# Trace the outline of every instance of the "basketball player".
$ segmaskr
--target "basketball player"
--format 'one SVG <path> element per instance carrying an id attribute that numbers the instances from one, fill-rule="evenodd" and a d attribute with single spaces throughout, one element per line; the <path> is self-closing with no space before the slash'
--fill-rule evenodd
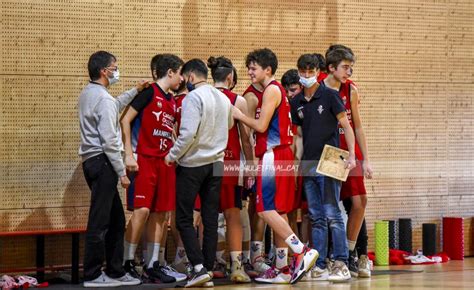
<path id="1" fill-rule="evenodd" d="M 342 183 L 341 192 L 341 198 L 348 214 L 347 235 L 349 250 L 349 269 L 353 277 L 371 277 L 370 267 L 367 256 L 367 231 L 364 218 L 367 201 L 367 197 L 364 182 L 364 176 L 370 179 L 373 173 L 368 154 L 368 148 L 359 110 L 359 105 L 360 99 L 358 89 L 349 78 L 352 74 L 352 68 L 355 61 L 355 57 L 351 49 L 341 45 L 333 45 L 327 51 L 326 56 L 328 75 L 323 82 L 328 86 L 338 91 L 341 98 L 345 106 L 347 115 L 351 126 L 354 130 L 357 142 L 355 143 L 356 167 L 351 171 L 347 180 Z M 340 130 L 340 148 L 347 150 L 347 144 L 344 137 L 344 130 Z"/>
<path id="2" fill-rule="evenodd" d="M 134 211 L 126 229 L 124 253 L 126 270 L 132 274 L 136 274 L 132 261 L 145 224 L 146 224 L 147 252 L 144 268 L 145 277 L 154 282 L 170 283 L 177 281 L 159 262 L 160 243 L 164 232 L 167 228 L 169 213 L 175 209 L 175 175 L 174 168 L 165 165 L 164 157 L 173 145 L 172 134 L 175 125 L 176 111 L 176 103 L 170 91 L 177 89 L 182 81 L 180 73 L 183 62 L 179 57 L 169 54 L 160 54 L 152 58 L 151 65 L 152 76 L 155 81 L 150 88 L 142 92 L 142 97 L 135 99 L 121 121 L 124 136 L 125 150 L 125 160 L 127 168 L 130 172 L 135 172 Z M 134 159 L 132 140 L 136 143 L 137 160 Z M 136 139 L 131 137 L 136 135 Z"/>
<path id="3" fill-rule="evenodd" d="M 225 217 L 227 229 L 226 235 L 228 248 L 231 260 L 231 271 L 230 280 L 236 282 L 250 282 L 250 277 L 246 274 L 242 265 L 242 227 L 240 219 L 240 211 L 242 207 L 242 187 L 238 185 L 239 171 L 235 172 L 224 172 L 220 198 L 220 208 L 223 212 Z M 208 66 L 211 70 L 211 74 L 214 81 L 214 86 L 226 95 L 231 103 L 246 114 L 247 108 L 247 104 L 244 98 L 234 93 L 229 89 L 233 82 L 234 68 L 231 61 L 224 57 L 210 57 L 208 60 Z M 240 167 L 240 161 L 241 151 L 243 151 L 246 160 L 252 160 L 253 155 L 248 128 L 239 122 L 237 126 L 232 127 L 229 132 L 227 147 L 225 151 L 225 160 L 228 164 Z"/>
<path id="4" fill-rule="evenodd" d="M 281 83 L 285 89 L 288 98 L 291 99 L 295 96 L 301 92 L 302 88 L 301 84 L 299 82 L 299 78 L 298 71 L 295 69 L 290 69 L 284 73 L 281 79 Z"/>
<path id="5" fill-rule="evenodd" d="M 260 274 L 270 269 L 270 267 L 265 262 L 265 255 L 263 242 L 265 229 L 265 223 L 257 214 L 255 205 L 256 199 L 256 188 L 255 183 L 249 188 L 244 188 L 244 194 L 248 195 L 248 213 L 250 220 L 250 226 L 251 230 L 250 239 L 250 249 L 249 256 L 244 256 L 244 266 L 248 275 L 252 278 L 256 278 Z M 263 93 L 263 86 L 256 82 L 254 82 L 244 91 L 243 96 L 247 103 L 249 116 L 253 116 L 257 119 L 259 118 L 261 109 Z M 251 163 L 249 159 L 247 162 L 247 166 L 256 165 L 257 158 L 254 158 Z M 251 128 L 252 134 L 252 139 L 255 145 L 255 131 Z"/>
<path id="6" fill-rule="evenodd" d="M 235 119 L 239 120 L 256 131 L 256 142 L 255 155 L 260 158 L 259 164 L 262 167 L 257 178 L 257 192 L 256 205 L 258 214 L 273 230 L 275 234 L 275 243 L 277 247 L 276 265 L 272 274 L 268 272 L 255 280 L 267 283 L 296 283 L 314 264 L 318 255 L 316 250 L 307 248 L 292 231 L 285 218 L 285 213 L 277 211 L 285 208 L 283 204 L 288 194 L 292 194 L 295 188 L 295 176 L 294 167 L 284 172 L 280 164 L 293 164 L 294 157 L 290 147 L 293 141 L 291 126 L 290 108 L 284 88 L 273 78 L 278 64 L 276 56 L 269 48 L 255 50 L 247 55 L 246 64 L 253 82 L 259 82 L 264 88 L 261 111 L 258 119 L 248 117 L 237 109 L 233 110 Z M 287 259 L 288 250 L 288 245 L 295 254 L 295 262 L 290 272 Z"/>

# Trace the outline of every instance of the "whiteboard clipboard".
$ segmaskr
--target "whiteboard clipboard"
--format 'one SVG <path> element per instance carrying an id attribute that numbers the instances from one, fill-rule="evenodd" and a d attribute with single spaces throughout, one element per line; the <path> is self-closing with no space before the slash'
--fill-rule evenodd
<path id="1" fill-rule="evenodd" d="M 344 160 L 347 160 L 349 156 L 349 152 L 345 150 L 326 144 L 324 148 L 316 170 L 317 173 L 336 179 L 342 181 L 346 181 L 350 170 L 345 168 L 345 164 Z"/>

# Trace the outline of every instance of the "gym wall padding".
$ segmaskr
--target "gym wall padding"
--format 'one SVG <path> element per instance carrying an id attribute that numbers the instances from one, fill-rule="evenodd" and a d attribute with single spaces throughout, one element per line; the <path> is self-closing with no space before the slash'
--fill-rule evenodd
<path id="1" fill-rule="evenodd" d="M 340 43 L 350 46 L 357 55 L 353 79 L 358 85 L 361 97 L 361 111 L 376 179 L 366 182 L 369 198 L 367 217 L 370 238 L 369 247 L 374 250 L 374 220 L 411 218 L 413 223 L 413 249 L 421 248 L 422 223 L 436 223 L 439 229 L 442 216 L 474 217 L 474 147 L 474 70 L 474 4 L 471 0 L 369 1 L 343 0 L 293 1 L 211 1 L 105 0 L 99 1 L 77 0 L 0 0 L 1 49 L 0 60 L 0 228 L 2 232 L 42 229 L 74 229 L 85 227 L 89 201 L 89 192 L 82 175 L 81 163 L 77 153 L 79 138 L 77 114 L 77 96 L 88 79 L 86 65 L 89 55 L 98 50 L 108 50 L 117 56 L 122 78 L 111 90 L 115 95 L 141 78 L 150 78 L 149 61 L 156 53 L 173 52 L 186 59 L 197 57 L 205 59 L 211 55 L 224 55 L 232 59 L 238 69 L 239 81 L 236 91 L 242 92 L 249 83 L 244 60 L 247 53 L 255 48 L 268 47 L 275 51 L 279 59 L 277 79 L 289 68 L 295 68 L 298 55 L 308 52 L 324 53 L 330 43 Z M 15 245 L 25 245 L 17 255 L 0 256 L 0 270 L 8 266 L 19 257 L 30 257 L 35 245 L 30 238 L 0 238 L 2 252 L 12 252 Z M 47 265 L 53 258 L 56 263 L 68 262 L 67 249 L 60 244 L 68 239 L 50 238 L 61 254 L 47 255 Z M 465 255 L 473 255 L 471 219 L 465 219 Z M 34 260 L 23 262 L 32 265 Z"/>

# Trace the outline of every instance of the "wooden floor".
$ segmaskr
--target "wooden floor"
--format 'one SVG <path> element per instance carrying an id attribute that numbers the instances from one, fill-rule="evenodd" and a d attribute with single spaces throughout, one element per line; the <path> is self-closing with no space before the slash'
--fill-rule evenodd
<path id="1" fill-rule="evenodd" d="M 375 271 L 384 272 L 387 270 L 394 270 L 392 274 L 376 275 L 369 279 L 353 279 L 348 283 L 332 284 L 328 282 L 300 282 L 294 285 L 279 285 L 249 284 L 217 286 L 214 289 L 238 289 L 242 290 L 263 289 L 321 289 L 335 289 L 339 290 L 350 289 L 375 289 L 379 290 L 388 289 L 398 289 L 402 290 L 419 289 L 474 289 L 474 258 L 467 258 L 463 261 L 452 261 L 443 264 L 419 266 L 404 266 L 376 267 Z M 126 288 L 127 289 L 165 289 L 165 285 L 152 285 L 148 284 Z M 78 285 L 51 285 L 50 288 L 55 289 L 85 289 Z M 125 287 L 117 288 L 118 289 L 125 289 Z"/>

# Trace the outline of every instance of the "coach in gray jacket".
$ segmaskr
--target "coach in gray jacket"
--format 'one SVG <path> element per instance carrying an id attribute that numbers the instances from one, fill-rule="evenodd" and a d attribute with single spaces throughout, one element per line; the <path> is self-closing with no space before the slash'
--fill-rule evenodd
<path id="1" fill-rule="evenodd" d="M 125 189 L 130 183 L 125 171 L 122 154 L 123 150 L 119 120 L 120 113 L 128 104 L 144 87 L 148 86 L 148 82 L 141 82 L 134 88 L 115 98 L 110 95 L 107 88 L 119 80 L 119 73 L 115 56 L 102 50 L 91 55 L 88 64 L 90 82 L 80 93 L 78 106 L 81 138 L 79 153 L 83 161 L 83 172 L 88 185 L 91 190 L 91 201 L 85 241 L 84 270 L 84 287 L 109 287 L 125 285 L 136 285 L 142 282 L 126 274 L 123 268 L 123 245 L 125 226 L 125 218 L 122 203 L 117 188 L 118 178 Z M 101 271 L 104 260 L 106 264 L 105 273 Z"/>
<path id="2" fill-rule="evenodd" d="M 198 59 L 194 59 L 187 62 L 182 68 L 182 74 L 187 85 L 191 92 L 183 99 L 181 125 L 178 138 L 165 159 L 167 163 L 177 162 L 176 177 L 176 221 L 186 252 L 191 263 L 194 267 L 194 274 L 185 287 L 202 285 L 211 279 L 206 270 L 212 270 L 216 254 L 219 200 L 223 171 L 224 150 L 226 149 L 228 138 L 228 132 L 233 124 L 231 103 L 223 93 L 207 83 L 208 70 L 204 62 Z M 198 192 L 201 200 L 201 215 L 204 228 L 202 252 L 193 225 L 193 209 Z"/>

